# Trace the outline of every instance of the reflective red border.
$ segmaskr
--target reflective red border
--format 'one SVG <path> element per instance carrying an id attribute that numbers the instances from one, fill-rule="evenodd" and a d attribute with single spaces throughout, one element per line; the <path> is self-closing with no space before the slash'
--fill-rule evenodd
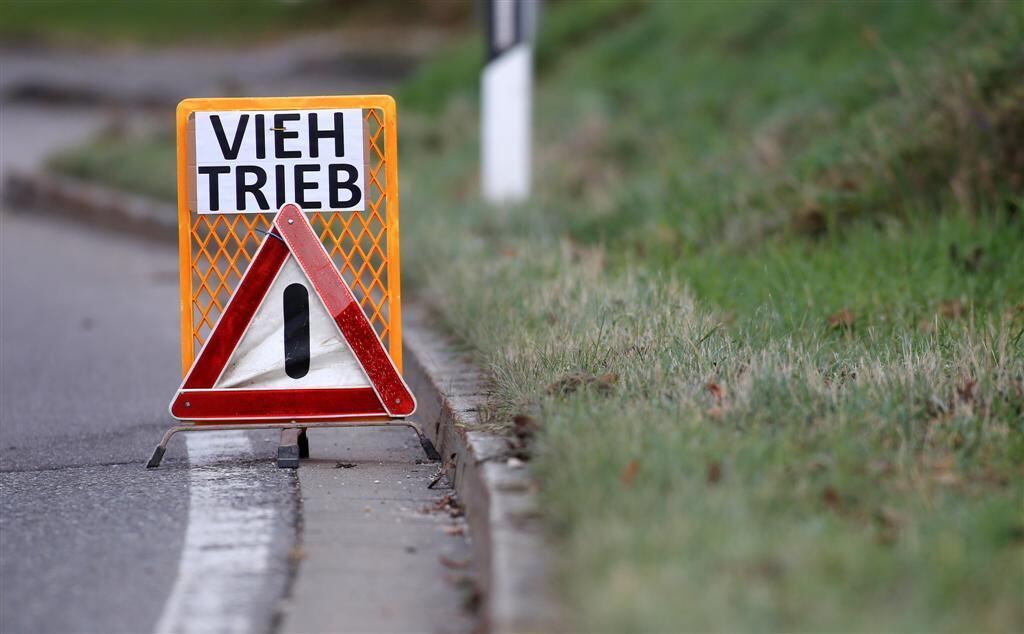
<path id="1" fill-rule="evenodd" d="M 272 420 L 289 420 L 297 418 L 327 418 L 343 416 L 380 416 L 386 413 L 373 389 L 365 388 L 266 390 L 229 389 L 219 390 L 180 390 L 171 405 L 171 412 L 176 418 L 203 420 L 259 419 Z"/>

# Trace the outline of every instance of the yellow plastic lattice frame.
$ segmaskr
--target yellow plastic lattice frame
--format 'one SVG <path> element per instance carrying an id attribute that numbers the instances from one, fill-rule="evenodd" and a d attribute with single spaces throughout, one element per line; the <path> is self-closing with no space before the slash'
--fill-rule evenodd
<path id="1" fill-rule="evenodd" d="M 396 107 L 392 97 L 384 95 L 268 98 L 203 98 L 182 100 L 176 111 L 182 364 L 183 375 L 188 371 L 262 241 L 275 214 L 231 214 L 199 215 L 189 210 L 189 119 L 195 112 L 209 110 L 278 110 L 359 108 L 363 109 L 366 167 L 366 210 L 359 212 L 310 211 L 310 221 L 401 373 L 402 360 Z"/>

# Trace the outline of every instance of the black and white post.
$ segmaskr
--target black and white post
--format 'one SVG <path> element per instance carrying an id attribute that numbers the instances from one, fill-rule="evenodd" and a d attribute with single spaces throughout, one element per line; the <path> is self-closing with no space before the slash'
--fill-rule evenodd
<path id="1" fill-rule="evenodd" d="M 533 38 L 536 27 L 539 0 L 483 0 L 487 58 L 481 81 L 481 144 L 482 193 L 486 201 L 496 203 L 512 203 L 524 200 L 529 196 L 531 183 L 531 131 Z"/>

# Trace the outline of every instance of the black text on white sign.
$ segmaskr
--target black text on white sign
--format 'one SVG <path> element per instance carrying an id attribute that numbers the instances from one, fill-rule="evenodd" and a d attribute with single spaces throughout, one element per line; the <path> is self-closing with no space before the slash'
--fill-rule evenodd
<path id="1" fill-rule="evenodd" d="M 291 201 L 306 210 L 360 211 L 365 208 L 364 146 L 362 112 L 358 109 L 334 110 L 247 111 L 197 112 L 195 116 L 195 211 L 200 214 L 273 212 Z"/>

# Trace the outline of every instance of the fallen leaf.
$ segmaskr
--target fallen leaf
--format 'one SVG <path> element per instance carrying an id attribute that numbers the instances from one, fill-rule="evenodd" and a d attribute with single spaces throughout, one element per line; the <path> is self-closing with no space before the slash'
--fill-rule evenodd
<path id="1" fill-rule="evenodd" d="M 977 385 L 977 380 L 973 378 L 965 378 L 961 384 L 956 387 L 957 395 L 961 402 L 969 403 L 973 401 L 975 396 L 975 389 Z"/>
<path id="2" fill-rule="evenodd" d="M 446 567 L 454 569 L 464 569 L 470 566 L 470 559 L 454 559 L 445 555 L 441 555 L 439 558 L 439 562 Z"/>
<path id="3" fill-rule="evenodd" d="M 843 178 L 838 184 L 838 188 L 843 191 L 850 192 L 856 192 L 860 190 L 861 186 L 855 179 L 851 178 Z"/>
<path id="4" fill-rule="evenodd" d="M 443 465 L 437 470 L 431 481 L 427 486 L 428 489 L 433 490 L 441 481 L 446 475 L 446 470 Z"/>
<path id="5" fill-rule="evenodd" d="M 516 436 L 522 439 L 526 439 L 531 438 L 535 435 L 539 428 L 539 423 L 531 416 L 524 414 L 520 414 L 513 417 L 514 428 Z"/>
<path id="6" fill-rule="evenodd" d="M 836 489 L 830 486 L 826 486 L 822 491 L 821 498 L 824 504 L 834 511 L 838 511 L 841 506 L 841 498 Z"/>
<path id="7" fill-rule="evenodd" d="M 565 395 L 571 394 L 577 391 L 583 384 L 585 380 L 584 376 L 579 373 L 571 373 L 560 378 L 549 386 L 546 391 L 548 394 Z"/>
<path id="8" fill-rule="evenodd" d="M 607 373 L 596 376 L 579 372 L 575 372 L 562 377 L 550 385 L 545 392 L 549 394 L 566 395 L 571 394 L 583 388 L 591 388 L 601 394 L 608 394 L 618 382 L 619 376 L 615 373 Z"/>
<path id="9" fill-rule="evenodd" d="M 821 237 L 826 233 L 828 226 L 827 219 L 821 208 L 815 202 L 811 202 L 804 205 L 796 214 L 794 218 L 793 225 L 797 232 L 812 237 Z"/>
<path id="10" fill-rule="evenodd" d="M 720 404 L 721 406 L 724 395 L 724 390 L 717 382 L 711 381 L 706 384 L 706 388 L 716 400 L 719 406 Z"/>
<path id="11" fill-rule="evenodd" d="M 852 328 L 855 322 L 855 316 L 851 310 L 847 308 L 844 308 L 827 317 L 827 322 L 830 328 L 835 329 L 848 329 Z"/>
<path id="12" fill-rule="evenodd" d="M 611 391 L 614 386 L 619 382 L 619 375 L 615 373 L 606 373 L 595 377 L 594 382 L 599 393 L 607 393 Z"/>
<path id="13" fill-rule="evenodd" d="M 722 467 L 720 462 L 714 461 L 707 466 L 706 475 L 706 480 L 708 484 L 716 484 L 722 479 Z"/>
<path id="14" fill-rule="evenodd" d="M 963 307 L 962 302 L 958 299 L 940 301 L 939 307 L 939 311 L 942 316 L 948 319 L 955 319 L 960 317 L 963 311 Z"/>
<path id="15" fill-rule="evenodd" d="M 631 486 L 637 475 L 639 470 L 639 465 L 638 461 L 634 459 L 629 462 L 622 471 L 621 478 L 622 484 L 627 487 Z"/>
<path id="16" fill-rule="evenodd" d="M 461 505 L 456 498 L 449 494 L 434 502 L 432 509 L 434 511 L 447 512 L 451 518 L 456 518 L 464 516 L 464 511 Z"/>

